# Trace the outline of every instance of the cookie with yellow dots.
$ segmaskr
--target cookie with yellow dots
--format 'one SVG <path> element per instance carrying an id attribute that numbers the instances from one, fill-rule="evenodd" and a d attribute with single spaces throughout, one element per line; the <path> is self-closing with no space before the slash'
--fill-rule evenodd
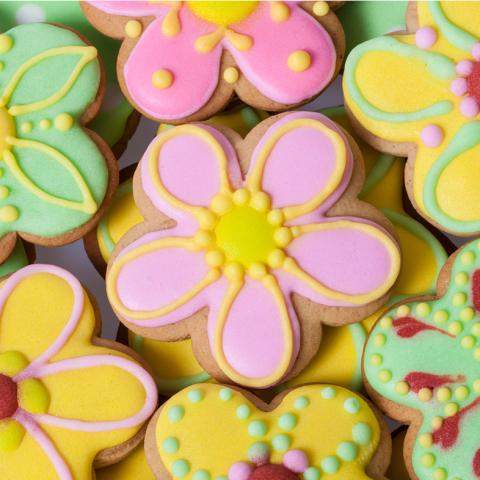
<path id="1" fill-rule="evenodd" d="M 369 392 L 377 404 L 386 411 L 389 416 L 410 425 L 405 444 L 405 456 L 410 475 L 421 480 L 456 478 L 463 479 L 480 479 L 480 446 L 477 441 L 480 423 L 480 240 L 474 240 L 459 249 L 447 262 L 439 277 L 436 297 L 425 297 L 409 300 L 389 310 L 376 324 L 371 332 L 365 348 L 363 364 L 365 379 Z"/>
<path id="2" fill-rule="evenodd" d="M 137 168 L 134 179 L 134 197 L 145 221 L 133 228 L 120 240 L 110 260 L 106 280 L 109 299 L 120 320 L 131 330 L 145 337 L 168 341 L 192 338 L 194 352 L 202 367 L 218 380 L 234 382 L 254 388 L 270 387 L 298 373 L 319 349 L 321 324 L 342 325 L 364 318 L 384 303 L 399 273 L 400 255 L 398 246 L 390 232 L 390 223 L 374 208 L 355 199 L 363 181 L 363 168 L 357 147 L 335 123 L 318 113 L 296 112 L 272 117 L 260 123 L 242 140 L 233 130 L 202 124 L 181 125 L 162 132 L 151 144 Z"/>
<path id="3" fill-rule="evenodd" d="M 390 434 L 381 417 L 362 397 L 342 387 L 316 384 L 296 388 L 277 397 L 268 405 L 244 391 L 215 384 L 199 384 L 179 392 L 163 405 L 149 423 L 145 443 L 147 459 L 157 477 L 167 480 L 177 478 L 194 479 L 259 480 L 313 480 L 317 479 L 348 480 L 382 479 L 389 462 L 391 446 Z"/>
<path id="4" fill-rule="evenodd" d="M 117 71 L 122 90 L 134 107 L 150 119 L 176 124 L 207 119 L 224 109 L 235 94 L 246 104 L 270 111 L 282 111 L 306 103 L 321 93 L 336 77 L 344 58 L 345 40 L 341 24 L 327 1 L 284 2 L 238 1 L 122 2 L 105 0 L 81 2 L 85 15 L 95 27 L 106 35 L 123 40 L 117 62 Z M 333 8 L 337 2 L 331 2 Z"/>

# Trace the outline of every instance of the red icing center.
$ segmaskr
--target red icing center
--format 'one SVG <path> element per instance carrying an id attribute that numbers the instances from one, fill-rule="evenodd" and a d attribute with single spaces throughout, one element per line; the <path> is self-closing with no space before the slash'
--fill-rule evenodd
<path id="1" fill-rule="evenodd" d="M 475 308 L 477 312 L 480 312 L 480 270 L 476 270 L 473 274 L 472 279 L 472 289 L 473 303 Z"/>
<path id="2" fill-rule="evenodd" d="M 0 373 L 0 420 L 11 417 L 16 411 L 18 407 L 17 394 L 17 386 L 15 382 L 9 377 Z"/>
<path id="3" fill-rule="evenodd" d="M 452 383 L 456 383 L 460 382 L 464 380 L 463 376 L 436 375 L 423 372 L 411 372 L 405 377 L 405 381 L 409 384 L 412 391 L 417 393 L 423 388 L 434 389 L 446 384 Z"/>
<path id="4" fill-rule="evenodd" d="M 480 449 L 478 449 L 474 457 L 473 462 L 473 470 L 475 475 L 480 478 Z"/>
<path id="5" fill-rule="evenodd" d="M 448 336 L 453 336 L 443 330 L 419 321 L 412 317 L 402 317 L 397 319 L 393 321 L 393 326 L 395 329 L 397 335 L 402 338 L 411 338 L 422 332 L 427 331 L 435 331 Z"/>
<path id="6" fill-rule="evenodd" d="M 467 91 L 470 96 L 474 97 L 479 104 L 480 104 L 480 62 L 474 62 L 473 70 L 467 78 Z"/>
<path id="7" fill-rule="evenodd" d="M 256 468 L 250 476 L 248 480 L 299 480 L 299 476 L 293 472 L 282 465 L 272 464 L 265 464 L 267 465 L 262 465 Z"/>

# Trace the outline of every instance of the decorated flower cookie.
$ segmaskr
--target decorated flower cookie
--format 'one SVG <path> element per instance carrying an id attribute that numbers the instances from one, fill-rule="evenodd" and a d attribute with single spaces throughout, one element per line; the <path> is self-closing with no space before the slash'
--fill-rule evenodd
<path id="1" fill-rule="evenodd" d="M 123 38 L 117 68 L 122 89 L 133 105 L 151 119 L 174 123 L 207 118 L 222 110 L 235 93 L 248 104 L 272 111 L 283 110 L 308 101 L 319 94 L 335 77 L 343 60 L 344 38 L 341 24 L 326 2 L 197 1 L 157 2 L 135 1 L 89 1 L 82 4 L 87 17 L 101 32 L 116 38 Z"/>
<path id="2" fill-rule="evenodd" d="M 107 146 L 98 136 L 83 128 L 83 123 L 93 117 L 101 100 L 101 72 L 96 49 L 87 45 L 72 31 L 47 24 L 29 24 L 16 27 L 0 35 L 0 194 L 0 262 L 7 257 L 15 245 L 16 233 L 32 243 L 47 245 L 61 245 L 82 237 L 98 219 L 117 182 L 116 162 Z"/>
<path id="3" fill-rule="evenodd" d="M 390 436 L 386 427 L 366 401 L 356 394 L 341 387 L 316 384 L 294 389 L 278 397 L 269 405 L 244 392 L 213 384 L 200 384 L 181 391 L 164 404 L 150 422 L 145 442 L 147 458 L 157 477 L 167 480 L 177 478 L 188 480 L 209 478 L 231 480 L 311 480 L 324 479 L 340 480 L 383 479 L 390 455 Z"/>
<path id="4" fill-rule="evenodd" d="M 364 372 L 369 389 L 375 400 L 392 417 L 410 424 L 405 450 L 407 465 L 412 477 L 421 480 L 440 480 L 453 479 L 474 480 L 480 478 L 480 445 L 477 440 L 480 429 L 480 249 L 479 240 L 474 240 L 459 250 L 447 263 L 439 279 L 438 299 L 410 301 L 387 312 L 375 326 L 370 335 L 364 354 Z"/>
<path id="5" fill-rule="evenodd" d="M 149 374 L 129 357 L 125 348 L 113 342 L 94 338 L 99 326 L 92 304 L 79 282 L 69 273 L 57 267 L 45 265 L 32 265 L 19 270 L 3 283 L 0 292 L 0 478 L 27 480 L 38 478 L 49 480 L 69 480 L 92 479 L 92 464 L 108 464 L 121 457 L 136 445 L 140 428 L 155 409 L 157 397 L 155 385 Z"/>
<path id="6" fill-rule="evenodd" d="M 106 72 L 106 94 L 100 111 L 96 118 L 91 121 L 89 126 L 101 136 L 114 150 L 117 155 L 121 154 L 128 139 L 134 132 L 138 117 L 130 103 L 124 98 L 119 88 L 116 76 L 115 60 L 119 47 L 119 43 L 99 33 L 86 19 L 82 11 L 78 0 L 63 1 L 60 6 L 58 1 L 24 0 L 17 0 L 13 2 L 0 2 L 0 32 L 5 31 L 19 24 L 39 22 L 46 22 L 69 26 L 74 28 L 91 41 L 99 50 Z"/>
<path id="7" fill-rule="evenodd" d="M 297 112 L 276 116 L 262 122 L 242 141 L 234 131 L 199 124 L 174 127 L 154 139 L 137 168 L 134 187 L 137 204 L 146 220 L 123 237 L 112 257 L 107 274 L 107 292 L 114 310 L 127 327 L 141 335 L 162 340 L 193 338 L 195 354 L 207 371 L 219 379 L 259 388 L 271 386 L 301 370 L 317 350 L 320 339 L 320 322 L 336 325 L 350 323 L 371 313 L 383 303 L 399 273 L 400 261 L 398 246 L 384 227 L 385 221 L 374 209 L 354 199 L 362 182 L 361 165 L 342 132 L 334 123 L 318 113 Z"/>
<path id="8" fill-rule="evenodd" d="M 478 188 L 480 173 L 477 160 L 480 149 L 480 79 L 480 2 L 412 2 L 407 20 L 409 34 L 380 37 L 361 44 L 351 52 L 345 65 L 344 85 L 345 101 L 365 139 L 377 148 L 387 152 L 408 155 L 409 161 L 406 171 L 406 187 L 411 200 L 418 212 L 430 222 L 449 232 L 467 236 L 480 232 L 480 192 Z"/>

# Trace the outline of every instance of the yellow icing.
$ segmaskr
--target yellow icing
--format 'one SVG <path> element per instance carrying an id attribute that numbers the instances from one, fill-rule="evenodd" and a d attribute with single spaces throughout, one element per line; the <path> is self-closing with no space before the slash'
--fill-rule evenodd
<path id="1" fill-rule="evenodd" d="M 12 48 L 13 42 L 12 38 L 9 36 L 5 34 L 0 34 L 0 53 L 6 53 Z"/>
<path id="2" fill-rule="evenodd" d="M 74 123 L 74 119 L 70 114 L 66 113 L 62 113 L 57 116 L 54 121 L 55 128 L 56 128 L 61 131 L 67 131 L 71 129 L 73 127 Z"/>
<path id="3" fill-rule="evenodd" d="M 15 124 L 13 118 L 9 114 L 5 108 L 0 107 L 0 158 L 2 157 L 3 153 L 9 146 L 7 142 L 7 138 L 15 136 Z"/>
<path id="4" fill-rule="evenodd" d="M 1 208 L 0 209 L 0 220 L 4 222 L 13 222 L 18 219 L 19 213 L 17 209 L 17 208 L 11 205 L 8 205 Z"/>
<path id="5" fill-rule="evenodd" d="M 224 80 L 228 83 L 232 84 L 236 82 L 238 80 L 239 76 L 239 72 L 237 68 L 235 67 L 229 67 L 224 71 L 223 76 Z"/>
<path id="6" fill-rule="evenodd" d="M 301 72 L 306 70 L 310 67 L 311 63 L 311 57 L 309 53 L 300 49 L 299 51 L 296 51 L 289 55 L 288 60 L 288 68 L 296 72 Z"/>
<path id="7" fill-rule="evenodd" d="M 10 419 L 4 419 L 0 421 L 0 452 L 4 453 L 13 451 L 17 449 L 22 442 L 25 434 L 25 430 L 21 424 L 14 420 Z M 1 472 L 1 466 L 0 469 Z"/>
<path id="8" fill-rule="evenodd" d="M 287 20 L 290 16 L 290 10 L 288 6 L 282 1 L 271 1 L 270 6 L 270 15 L 273 21 L 278 22 L 283 22 Z"/>
<path id="9" fill-rule="evenodd" d="M 313 11 L 316 16 L 324 16 L 328 14 L 330 10 L 329 4 L 325 1 L 316 1 L 313 7 Z"/>
<path id="10" fill-rule="evenodd" d="M 257 7 L 258 1 L 253 1 L 186 1 L 187 5 L 195 15 L 211 23 L 225 27 L 245 20 Z"/>
<path id="11" fill-rule="evenodd" d="M 22 354 L 16 351 L 7 351 L 0 353 L 0 373 L 8 376 L 13 377 L 27 366 L 29 362 L 27 360 Z"/>
<path id="12" fill-rule="evenodd" d="M 33 378 L 29 378 L 18 383 L 18 394 L 19 406 L 24 410 L 30 413 L 39 414 L 48 413 L 50 402 L 50 394 L 48 390 L 40 380 Z"/>
<path id="13" fill-rule="evenodd" d="M 170 87 L 173 83 L 174 79 L 173 74 L 169 70 L 165 69 L 161 69 L 154 72 L 152 76 L 152 85 L 158 89 L 165 89 Z"/>
<path id="14" fill-rule="evenodd" d="M 128 37 L 133 38 L 137 38 L 141 35 L 143 28 L 141 22 L 140 22 L 136 20 L 129 20 L 125 25 L 125 32 Z"/>

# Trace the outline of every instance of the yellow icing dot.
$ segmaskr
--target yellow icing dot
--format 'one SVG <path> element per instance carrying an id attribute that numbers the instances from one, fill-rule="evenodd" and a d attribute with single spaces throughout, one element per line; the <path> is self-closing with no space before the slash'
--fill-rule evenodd
<path id="1" fill-rule="evenodd" d="M 200 230 L 195 234 L 194 239 L 195 244 L 196 244 L 201 247 L 205 247 L 209 246 L 213 244 L 215 240 L 215 238 L 212 232 L 201 230 Z"/>
<path id="2" fill-rule="evenodd" d="M 281 225 L 284 221 L 285 220 L 283 212 L 280 210 L 276 209 L 270 211 L 267 216 L 267 219 L 269 223 L 275 226 Z"/>
<path id="3" fill-rule="evenodd" d="M 239 77 L 239 72 L 237 68 L 235 67 L 229 67 L 225 69 L 223 73 L 223 77 L 226 82 L 230 84 L 232 84 L 238 81 Z"/>
<path id="4" fill-rule="evenodd" d="M 23 133 L 29 133 L 32 131 L 33 127 L 32 123 L 30 122 L 25 122 L 21 124 L 20 129 Z"/>
<path id="5" fill-rule="evenodd" d="M 293 237 L 292 233 L 289 228 L 285 227 L 280 227 L 282 228 L 277 229 L 274 234 L 274 239 L 277 245 L 281 247 L 285 247 L 290 244 L 293 239 Z"/>
<path id="6" fill-rule="evenodd" d="M 253 208 L 259 211 L 265 212 L 270 209 L 271 201 L 269 195 L 264 192 L 256 192 L 251 199 L 250 204 Z"/>
<path id="7" fill-rule="evenodd" d="M 0 373 L 12 377 L 24 369 L 28 366 L 28 362 L 26 358 L 21 353 L 14 351 L 8 351 L 0 354 Z"/>
<path id="8" fill-rule="evenodd" d="M 133 38 L 137 38 L 141 35 L 143 28 L 143 27 L 141 22 L 136 20 L 129 20 L 125 25 L 125 32 L 128 37 Z"/>
<path id="9" fill-rule="evenodd" d="M 6 53 L 12 48 L 13 42 L 12 38 L 9 36 L 5 34 L 0 34 L 0 53 Z"/>
<path id="10" fill-rule="evenodd" d="M 456 414 L 458 412 L 459 408 L 458 404 L 452 402 L 452 403 L 447 404 L 445 407 L 445 414 L 448 416 L 452 416 Z"/>
<path id="11" fill-rule="evenodd" d="M 240 206 L 245 205 L 249 202 L 250 198 L 250 192 L 246 189 L 239 189 L 234 192 L 233 196 L 233 200 L 236 205 Z"/>
<path id="12" fill-rule="evenodd" d="M 439 323 L 443 323 L 447 321 L 449 317 L 449 315 L 447 311 L 443 310 L 436 311 L 433 317 L 435 322 Z"/>
<path id="13" fill-rule="evenodd" d="M 211 209 L 216 213 L 220 215 L 222 215 L 226 213 L 232 209 L 232 202 L 230 197 L 226 195 L 216 195 L 212 200 L 211 205 Z"/>
<path id="14" fill-rule="evenodd" d="M 66 131 L 71 129 L 74 123 L 74 119 L 73 118 L 70 114 L 66 113 L 62 113 L 57 116 L 54 121 L 55 128 L 56 128 L 61 131 Z"/>
<path id="15" fill-rule="evenodd" d="M 465 252 L 465 253 L 461 255 L 461 260 L 462 264 L 467 265 L 469 265 L 473 263 L 475 259 L 475 254 L 472 252 Z"/>
<path id="16" fill-rule="evenodd" d="M 12 222 L 18 219 L 19 214 L 17 208 L 13 207 L 15 206 L 8 205 L 7 206 L 0 208 L 0 220 L 6 222 Z"/>
<path id="17" fill-rule="evenodd" d="M 152 74 L 152 85 L 156 88 L 161 90 L 168 88 L 172 85 L 173 81 L 173 74 L 169 70 L 165 69 L 159 69 Z"/>
<path id="18" fill-rule="evenodd" d="M 380 320 L 380 324 L 383 329 L 387 330 L 391 328 L 393 324 L 393 321 L 391 317 L 384 317 Z"/>
<path id="19" fill-rule="evenodd" d="M 455 397 L 459 400 L 463 401 L 464 400 L 468 397 L 470 392 L 468 387 L 466 386 L 460 386 L 455 389 Z"/>
<path id="20" fill-rule="evenodd" d="M 406 305 L 402 305 L 398 307 L 396 312 L 398 317 L 401 317 L 409 315 L 410 311 L 410 307 Z"/>
<path id="21" fill-rule="evenodd" d="M 436 393 L 437 399 L 442 402 L 446 402 L 450 400 L 452 395 L 451 392 L 451 390 L 447 387 L 440 387 Z"/>
<path id="22" fill-rule="evenodd" d="M 421 401 L 426 402 L 430 401 L 432 399 L 433 395 L 432 390 L 431 390 L 428 388 L 421 388 L 418 393 L 418 396 Z"/>
<path id="23" fill-rule="evenodd" d="M 23 439 L 25 433 L 25 429 L 21 424 L 14 420 L 10 419 L 4 419 L 0 424 L 0 452 L 7 452 L 16 450 L 20 445 Z"/>
<path id="24" fill-rule="evenodd" d="M 186 2 L 190 9 L 194 14 L 202 19 L 214 24 L 225 27 L 240 22 L 248 17 L 258 6 L 258 1 L 234 1 L 222 2 L 205 0 L 201 1 L 195 1 L 191 0 Z"/>
<path id="25" fill-rule="evenodd" d="M 51 125 L 51 121 L 48 119 L 43 119 L 39 122 L 39 126 L 41 130 L 46 130 L 50 129 Z"/>
<path id="26" fill-rule="evenodd" d="M 430 313 L 431 309 L 430 305 L 424 302 L 421 303 L 416 306 L 416 312 L 420 317 L 424 317 L 428 315 Z"/>
<path id="27" fill-rule="evenodd" d="M 324 16 L 328 14 L 330 10 L 330 8 L 327 2 L 325 1 L 316 1 L 313 7 L 313 11 L 316 16 Z"/>
<path id="28" fill-rule="evenodd" d="M 455 321 L 448 325 L 448 331 L 453 335 L 458 335 L 463 329 L 463 325 L 462 323 L 458 321 Z"/>
<path id="29" fill-rule="evenodd" d="M 212 212 L 208 210 L 203 210 L 198 216 L 199 221 L 201 226 L 206 229 L 210 229 L 214 228 L 216 224 L 218 219 L 216 215 Z"/>
<path id="30" fill-rule="evenodd" d="M 276 22 L 284 22 L 289 18 L 290 14 L 290 10 L 288 6 L 284 2 L 280 1 L 271 1 L 271 7 L 270 11 L 272 20 Z"/>
<path id="31" fill-rule="evenodd" d="M 28 412 L 34 414 L 42 414 L 47 412 L 50 404 L 50 396 L 47 390 L 41 381 L 33 378 L 29 378 L 18 383 L 18 392 L 19 406 Z"/>
<path id="32" fill-rule="evenodd" d="M 458 285 L 464 285 L 468 282 L 469 278 L 467 273 L 463 272 L 459 272 L 455 277 L 455 283 Z"/>
<path id="33" fill-rule="evenodd" d="M 0 186 L 0 199 L 5 199 L 9 194 L 9 188 L 5 186 Z"/>
<path id="34" fill-rule="evenodd" d="M 467 300 L 467 295 L 466 297 L 465 293 L 460 292 L 454 295 L 452 301 L 455 306 L 459 306 L 465 304 Z"/>
<path id="35" fill-rule="evenodd" d="M 421 463 L 426 467 L 432 467 L 435 463 L 436 460 L 434 455 L 430 453 L 426 454 L 424 454 L 421 458 Z"/>
<path id="36" fill-rule="evenodd" d="M 244 269 L 240 264 L 235 262 L 232 262 L 227 264 L 224 268 L 224 273 L 227 278 L 231 280 L 241 281 L 243 279 L 244 275 Z"/>
<path id="37" fill-rule="evenodd" d="M 379 380 L 384 383 L 385 383 L 389 382 L 392 378 L 392 373 L 388 370 L 381 370 L 378 375 Z"/>
<path id="38" fill-rule="evenodd" d="M 476 348 L 474 352 L 474 358 L 478 361 L 480 361 L 480 348 Z"/>
<path id="39" fill-rule="evenodd" d="M 290 70 L 297 72 L 302 72 L 306 70 L 310 67 L 311 63 L 311 55 L 307 52 L 302 50 L 298 50 L 289 55 L 288 60 L 288 66 Z"/>
<path id="40" fill-rule="evenodd" d="M 480 379 L 478 379 L 473 382 L 473 387 L 475 392 L 480 393 Z"/>
<path id="41" fill-rule="evenodd" d="M 267 269 L 263 263 L 256 262 L 256 263 L 251 264 L 248 270 L 249 275 L 253 278 L 256 279 L 260 279 L 264 277 L 267 273 Z"/>
<path id="42" fill-rule="evenodd" d="M 436 480 L 446 480 L 447 476 L 447 473 L 445 469 L 441 468 L 437 469 L 433 472 L 433 479 Z"/>
<path id="43" fill-rule="evenodd" d="M 8 137 L 12 137 L 15 136 L 15 124 L 13 118 L 9 114 L 6 109 L 0 107 L 0 160 L 3 155 L 3 151 L 9 149 Z"/>
<path id="44" fill-rule="evenodd" d="M 295 238 L 301 235 L 302 233 L 301 227 L 294 225 L 296 226 L 292 226 L 290 229 L 292 233 L 292 234 Z"/>
<path id="45" fill-rule="evenodd" d="M 386 342 L 386 336 L 383 334 L 377 334 L 374 338 L 374 344 L 378 346 L 383 346 Z"/>
<path id="46" fill-rule="evenodd" d="M 464 321 L 468 321 L 474 318 L 475 314 L 474 309 L 470 307 L 465 307 L 460 313 L 460 318 Z"/>
<path id="47" fill-rule="evenodd" d="M 480 336 L 480 323 L 477 323 L 474 325 L 473 326 L 471 330 L 471 333 L 476 336 Z"/>
<path id="48" fill-rule="evenodd" d="M 443 421 L 442 417 L 437 416 L 433 418 L 431 424 L 432 424 L 432 428 L 436 430 L 440 428 L 442 426 L 443 422 Z"/>
<path id="49" fill-rule="evenodd" d="M 400 381 L 402 382 L 398 382 L 395 387 L 396 392 L 401 395 L 405 395 L 409 393 L 410 389 L 410 387 L 408 383 L 404 381 Z"/>
<path id="50" fill-rule="evenodd" d="M 370 357 L 370 361 L 371 365 L 375 366 L 379 366 L 380 365 L 383 363 L 383 359 L 381 355 L 379 354 L 374 354 Z"/>
<path id="51" fill-rule="evenodd" d="M 283 251 L 279 249 L 275 249 L 269 254 L 267 262 L 270 267 L 273 268 L 277 268 L 281 267 L 284 261 L 286 256 L 284 252 Z"/>
<path id="52" fill-rule="evenodd" d="M 425 433 L 421 435 L 420 434 L 419 441 L 420 445 L 424 448 L 430 448 L 433 444 L 433 437 L 431 433 Z"/>
<path id="53" fill-rule="evenodd" d="M 461 346 L 466 349 L 469 349 L 473 348 L 476 342 L 476 341 L 475 337 L 471 336 L 465 336 L 461 341 Z"/>
<path id="54" fill-rule="evenodd" d="M 210 266 L 215 268 L 221 266 L 225 261 L 225 255 L 219 250 L 213 250 L 206 253 L 206 263 Z"/>

